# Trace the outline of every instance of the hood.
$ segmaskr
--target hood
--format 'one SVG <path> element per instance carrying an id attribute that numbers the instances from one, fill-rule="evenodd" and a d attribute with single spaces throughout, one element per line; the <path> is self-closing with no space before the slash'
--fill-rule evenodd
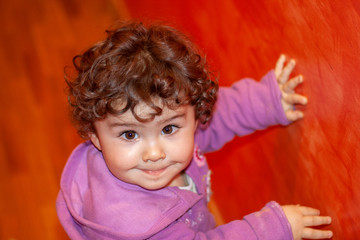
<path id="1" fill-rule="evenodd" d="M 125 183 L 113 176 L 107 167 L 103 158 L 102 153 L 95 148 L 90 141 L 88 141 L 79 145 L 72 153 L 64 169 L 61 180 L 61 189 L 57 201 L 57 212 L 60 220 L 65 230 L 72 239 L 142 239 L 150 237 L 165 228 L 177 219 L 202 198 L 201 191 L 199 195 L 189 191 L 180 189 L 176 187 L 168 187 L 154 191 L 150 191 L 142 188 L 136 185 Z M 190 175 L 195 169 L 192 162 L 186 171 Z M 192 179 L 196 182 L 200 179 Z"/>

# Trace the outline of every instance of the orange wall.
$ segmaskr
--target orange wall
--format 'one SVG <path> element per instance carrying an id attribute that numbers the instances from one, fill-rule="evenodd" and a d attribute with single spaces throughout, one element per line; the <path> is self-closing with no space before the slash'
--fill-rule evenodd
<path id="1" fill-rule="evenodd" d="M 197 1 L 185 0 L 171 1 L 161 0 L 151 4 L 147 1 L 128 1 L 126 3 L 132 17 L 142 19 L 159 19 L 173 22 L 191 35 L 198 45 L 204 49 L 214 69 L 220 71 L 220 85 L 229 85 L 237 79 L 248 76 L 258 79 L 272 67 L 280 53 L 284 53 L 296 59 L 298 64 L 296 72 L 304 75 L 305 82 L 298 90 L 309 98 L 309 104 L 304 110 L 306 118 L 286 128 L 277 127 L 243 138 L 238 138 L 219 152 L 211 154 L 207 157 L 213 170 L 213 182 L 214 198 L 226 222 L 260 208 L 268 201 L 273 199 L 281 203 L 296 203 L 318 207 L 323 213 L 333 216 L 333 223 L 331 227 L 335 233 L 334 239 L 356 239 L 360 229 L 360 155 L 357 141 L 360 135 L 360 114 L 357 109 L 360 99 L 360 57 L 360 3 L 354 0 L 300 1 L 295 0 L 221 1 Z"/>

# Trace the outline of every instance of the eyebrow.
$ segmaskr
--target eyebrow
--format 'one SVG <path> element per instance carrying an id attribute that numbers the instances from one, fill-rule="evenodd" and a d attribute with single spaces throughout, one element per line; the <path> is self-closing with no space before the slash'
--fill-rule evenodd
<path id="1" fill-rule="evenodd" d="M 109 124 L 109 125 L 111 128 L 116 127 L 136 127 L 142 124 L 140 123 L 142 122 L 128 122 L 120 120 L 117 121 Z M 180 113 L 165 119 L 163 119 L 158 122 L 161 124 L 165 124 L 172 121 L 176 119 L 183 118 L 186 116 L 186 113 Z"/>
<path id="2" fill-rule="evenodd" d="M 164 119 L 159 122 L 162 124 L 164 124 L 172 121 L 179 118 L 184 118 L 186 115 L 186 113 L 181 113 L 177 114 L 167 119 Z"/>
<path id="3" fill-rule="evenodd" d="M 119 127 L 134 127 L 139 125 L 140 124 L 134 123 L 129 123 L 123 122 L 125 123 L 121 122 L 112 122 L 114 123 L 110 123 L 109 126 L 110 128 Z"/>

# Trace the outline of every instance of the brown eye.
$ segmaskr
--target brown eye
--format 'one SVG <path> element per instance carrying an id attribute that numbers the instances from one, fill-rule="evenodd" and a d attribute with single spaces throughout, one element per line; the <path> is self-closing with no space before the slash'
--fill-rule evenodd
<path id="1" fill-rule="evenodd" d="M 133 131 L 127 131 L 121 134 L 121 136 L 127 140 L 132 140 L 136 138 L 137 138 L 137 133 Z"/>
<path id="2" fill-rule="evenodd" d="M 167 125 L 169 126 L 165 126 L 162 130 L 162 133 L 165 134 L 170 134 L 175 130 L 173 128 L 175 127 L 171 125 Z"/>

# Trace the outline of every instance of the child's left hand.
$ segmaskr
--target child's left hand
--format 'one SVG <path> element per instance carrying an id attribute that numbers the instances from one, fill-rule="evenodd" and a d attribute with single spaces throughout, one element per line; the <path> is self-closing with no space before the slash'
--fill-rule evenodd
<path id="1" fill-rule="evenodd" d="M 309 239 L 330 239 L 333 235 L 332 231 L 328 230 L 315 229 L 314 227 L 323 225 L 327 225 L 331 223 L 331 217 L 327 216 L 320 216 L 320 211 L 316 209 L 308 207 L 297 205 L 287 205 L 281 206 L 290 224 L 293 235 L 294 240 L 300 240 L 304 238 Z"/>
<path id="2" fill-rule="evenodd" d="M 295 104 L 299 104 L 306 105 L 307 103 L 307 99 L 305 96 L 295 93 L 295 89 L 299 84 L 303 82 L 303 78 L 301 74 L 289 80 L 289 77 L 293 70 L 295 66 L 295 60 L 291 59 L 285 66 L 286 57 L 282 54 L 279 58 L 276 64 L 275 69 L 275 73 L 278 84 L 282 93 L 282 97 L 281 101 L 286 117 L 290 121 L 295 121 L 299 119 L 303 118 L 304 115 L 302 111 L 295 109 Z"/>

